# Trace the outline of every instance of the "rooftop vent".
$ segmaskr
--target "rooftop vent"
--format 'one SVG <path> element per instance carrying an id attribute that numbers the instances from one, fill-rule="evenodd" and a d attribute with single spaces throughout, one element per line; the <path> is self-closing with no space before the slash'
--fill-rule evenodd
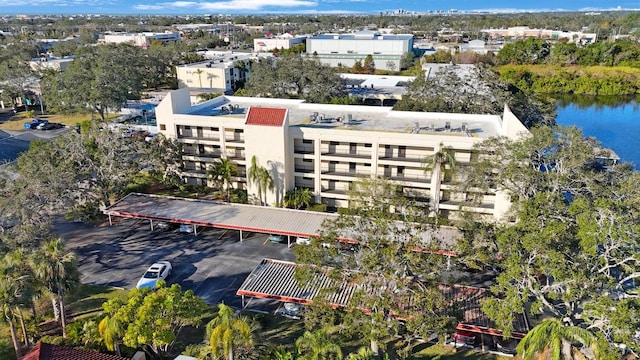
<path id="1" fill-rule="evenodd" d="M 468 132 L 469 128 L 468 130 L 468 124 L 465 122 L 463 122 L 461 126 L 461 131 L 464 133 Z"/>
<path id="2" fill-rule="evenodd" d="M 445 127 L 444 125 L 445 131 L 450 131 L 451 129 L 451 122 L 447 121 L 446 123 L 445 121 Z"/>

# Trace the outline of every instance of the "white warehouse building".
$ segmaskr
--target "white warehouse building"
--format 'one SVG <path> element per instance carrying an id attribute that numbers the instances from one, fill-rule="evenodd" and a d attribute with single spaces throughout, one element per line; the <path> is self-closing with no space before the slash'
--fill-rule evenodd
<path id="1" fill-rule="evenodd" d="M 233 179 L 234 187 L 247 190 L 250 199 L 257 199 L 258 190 L 256 185 L 248 181 L 247 174 L 253 157 L 268 170 L 274 181 L 274 187 L 267 190 L 266 198 L 269 205 L 281 204 L 286 191 L 296 188 L 309 188 L 318 203 L 325 203 L 330 208 L 348 207 L 351 184 L 363 178 L 384 177 L 401 186 L 403 193 L 407 196 L 426 203 L 443 216 L 453 217 L 462 210 L 475 212 L 496 220 L 502 219 L 510 205 L 508 196 L 497 188 L 481 193 L 463 193 L 455 184 L 455 172 L 438 168 L 425 172 L 422 163 L 425 157 L 434 154 L 444 147 L 452 149 L 459 166 L 472 165 L 479 155 L 472 150 L 473 145 L 490 137 L 499 136 L 517 138 L 529 132 L 506 105 L 503 115 L 456 114 L 395 111 L 387 107 L 314 104 L 298 100 L 224 96 L 196 105 L 191 105 L 188 88 L 170 92 L 155 109 L 159 131 L 169 138 L 175 139 L 182 145 L 183 175 L 185 183 L 207 185 L 207 171 L 218 158 L 228 158 L 238 167 L 238 176 Z"/>
<path id="2" fill-rule="evenodd" d="M 404 54 L 413 51 L 413 35 L 409 34 L 400 34 L 396 35 L 384 34 L 368 30 L 364 30 L 359 32 L 350 34 L 323 34 L 307 39 L 306 48 L 307 54 L 317 56 L 322 63 L 334 67 L 342 65 L 343 66 L 352 67 L 357 60 L 363 61 L 367 55 L 372 55 L 376 69 L 396 70 L 400 70 L 401 59 Z"/>

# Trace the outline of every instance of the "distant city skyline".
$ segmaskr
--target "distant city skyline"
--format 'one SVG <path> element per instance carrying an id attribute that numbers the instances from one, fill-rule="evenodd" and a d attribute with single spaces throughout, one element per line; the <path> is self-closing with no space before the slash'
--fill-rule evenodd
<path id="1" fill-rule="evenodd" d="M 2 0 L 0 4 L 0 14 L 10 15 L 23 14 L 29 15 L 40 14 L 88 14 L 171 15 L 190 14 L 195 15 L 214 14 L 275 14 L 279 13 L 296 14 L 336 14 L 361 13 L 372 14 L 392 12 L 399 10 L 411 12 L 449 11 L 453 9 L 463 12 L 481 11 L 500 12 L 518 12 L 529 11 L 533 12 L 556 11 L 598 11 L 627 10 L 640 11 L 640 0 L 625 0 L 614 2 L 599 0 L 571 0 L 562 2 L 547 0 L 518 2 L 503 0 L 495 0 L 490 2 L 477 0 L 460 0 L 456 1 L 438 0 L 401 0 L 397 1 L 387 0 L 208 0 L 197 1 L 187 0 L 48 0 L 32 0 L 26 3 L 22 0 Z"/>

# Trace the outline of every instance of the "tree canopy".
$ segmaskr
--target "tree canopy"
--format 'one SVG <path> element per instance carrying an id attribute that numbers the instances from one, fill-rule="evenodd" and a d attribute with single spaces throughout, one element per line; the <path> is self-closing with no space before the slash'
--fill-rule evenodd
<path id="1" fill-rule="evenodd" d="M 335 71 L 312 57 L 305 57 L 295 54 L 278 57 L 274 62 L 268 59 L 262 59 L 252 64 L 251 75 L 246 85 L 249 96 L 259 96 L 279 98 L 301 98 L 314 103 L 327 103 L 336 98 L 346 96 L 344 82 Z"/>
<path id="2" fill-rule="evenodd" d="M 311 244 L 294 248 L 297 263 L 312 265 L 303 267 L 295 274 L 302 283 L 317 271 L 327 271 L 330 277 L 355 286 L 351 308 L 335 313 L 322 298 L 337 289 L 331 287 L 321 290 L 312 307 L 313 315 L 306 316 L 305 320 L 310 328 L 327 326 L 337 319 L 348 334 L 370 340 L 374 353 L 385 337 L 397 332 L 402 319 L 410 319 L 405 323 L 408 333 L 420 337 L 443 336 L 452 330 L 457 322 L 456 308 L 447 303 L 437 286 L 440 271 L 446 267 L 446 258 L 435 251 L 414 251 L 414 249 L 435 250 L 441 245 L 424 239 L 417 234 L 432 230 L 431 225 L 424 224 L 425 211 L 399 195 L 395 186 L 382 178 L 356 182 L 349 200 L 354 205 L 350 214 L 343 214 L 336 220 L 324 224 L 320 239 L 312 239 Z M 417 308 L 406 304 L 421 304 Z"/>
<path id="3" fill-rule="evenodd" d="M 52 110 L 64 112 L 73 111 L 85 111 L 89 109 L 97 112 L 103 120 L 109 109 L 113 112 L 119 111 L 127 99 L 139 99 L 142 88 L 142 72 L 144 67 L 141 47 L 125 44 L 109 45 L 82 47 L 78 49 L 74 60 L 64 72 L 52 72 L 47 74 L 42 81 L 42 91 L 48 105 Z"/>
<path id="4" fill-rule="evenodd" d="M 551 314 L 568 325 L 580 325 L 608 343 L 623 342 L 636 353 L 640 350 L 635 333 L 640 324 L 640 306 L 637 290 L 640 268 L 638 202 L 640 198 L 637 186 L 640 176 L 626 164 L 610 165 L 608 150 L 602 150 L 594 139 L 585 138 L 577 128 L 542 127 L 532 129 L 531 135 L 518 141 L 501 138 L 487 140 L 475 149 L 481 154 L 492 153 L 472 167 L 463 182 L 465 186 L 482 188 L 492 181 L 513 200 L 510 222 L 503 224 L 483 224 L 484 231 L 477 231 L 478 224 L 467 227 L 465 239 L 459 245 L 464 258 L 483 259 L 502 269 L 492 290 L 496 296 L 486 301 L 482 308 L 496 322 L 498 327 L 508 332 L 512 329 L 513 318 L 531 301 L 529 308 L 533 315 Z M 627 318 L 626 324 L 620 321 L 621 317 Z"/>
<path id="5" fill-rule="evenodd" d="M 470 67 L 468 75 L 459 71 L 453 66 L 441 68 L 438 72 L 428 77 L 424 74 L 419 75 L 408 87 L 406 95 L 394 106 L 394 110 L 410 111 L 443 112 L 489 114 L 503 114 L 505 103 L 525 125 L 530 127 L 535 124 L 550 122 L 553 114 L 552 105 L 524 93 L 517 88 L 502 81 L 494 71 L 482 65 Z"/>

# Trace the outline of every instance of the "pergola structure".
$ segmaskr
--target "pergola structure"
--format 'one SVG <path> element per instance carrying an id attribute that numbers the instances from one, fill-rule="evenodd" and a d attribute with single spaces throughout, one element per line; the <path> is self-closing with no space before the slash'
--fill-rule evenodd
<path id="1" fill-rule="evenodd" d="M 295 269 L 301 265 L 292 262 L 269 259 L 263 259 L 261 263 L 255 268 L 240 287 L 237 293 L 242 299 L 243 309 L 245 305 L 245 297 L 252 297 L 276 300 L 286 302 L 304 304 L 311 304 L 322 288 L 337 288 L 338 290 L 328 295 L 325 300 L 335 308 L 345 308 L 350 306 L 349 302 L 358 285 L 350 284 L 346 282 L 338 283 L 322 272 L 316 273 L 313 279 L 304 284 L 299 284 L 294 277 Z M 490 295 L 489 290 L 470 286 L 440 284 L 439 289 L 452 304 L 457 303 L 463 304 L 463 318 L 456 329 L 494 336 L 502 336 L 503 332 L 494 328 L 492 322 L 481 310 L 481 301 Z M 530 322 L 525 314 L 520 314 L 516 319 L 511 337 L 517 339 L 523 338 L 530 329 Z"/>

